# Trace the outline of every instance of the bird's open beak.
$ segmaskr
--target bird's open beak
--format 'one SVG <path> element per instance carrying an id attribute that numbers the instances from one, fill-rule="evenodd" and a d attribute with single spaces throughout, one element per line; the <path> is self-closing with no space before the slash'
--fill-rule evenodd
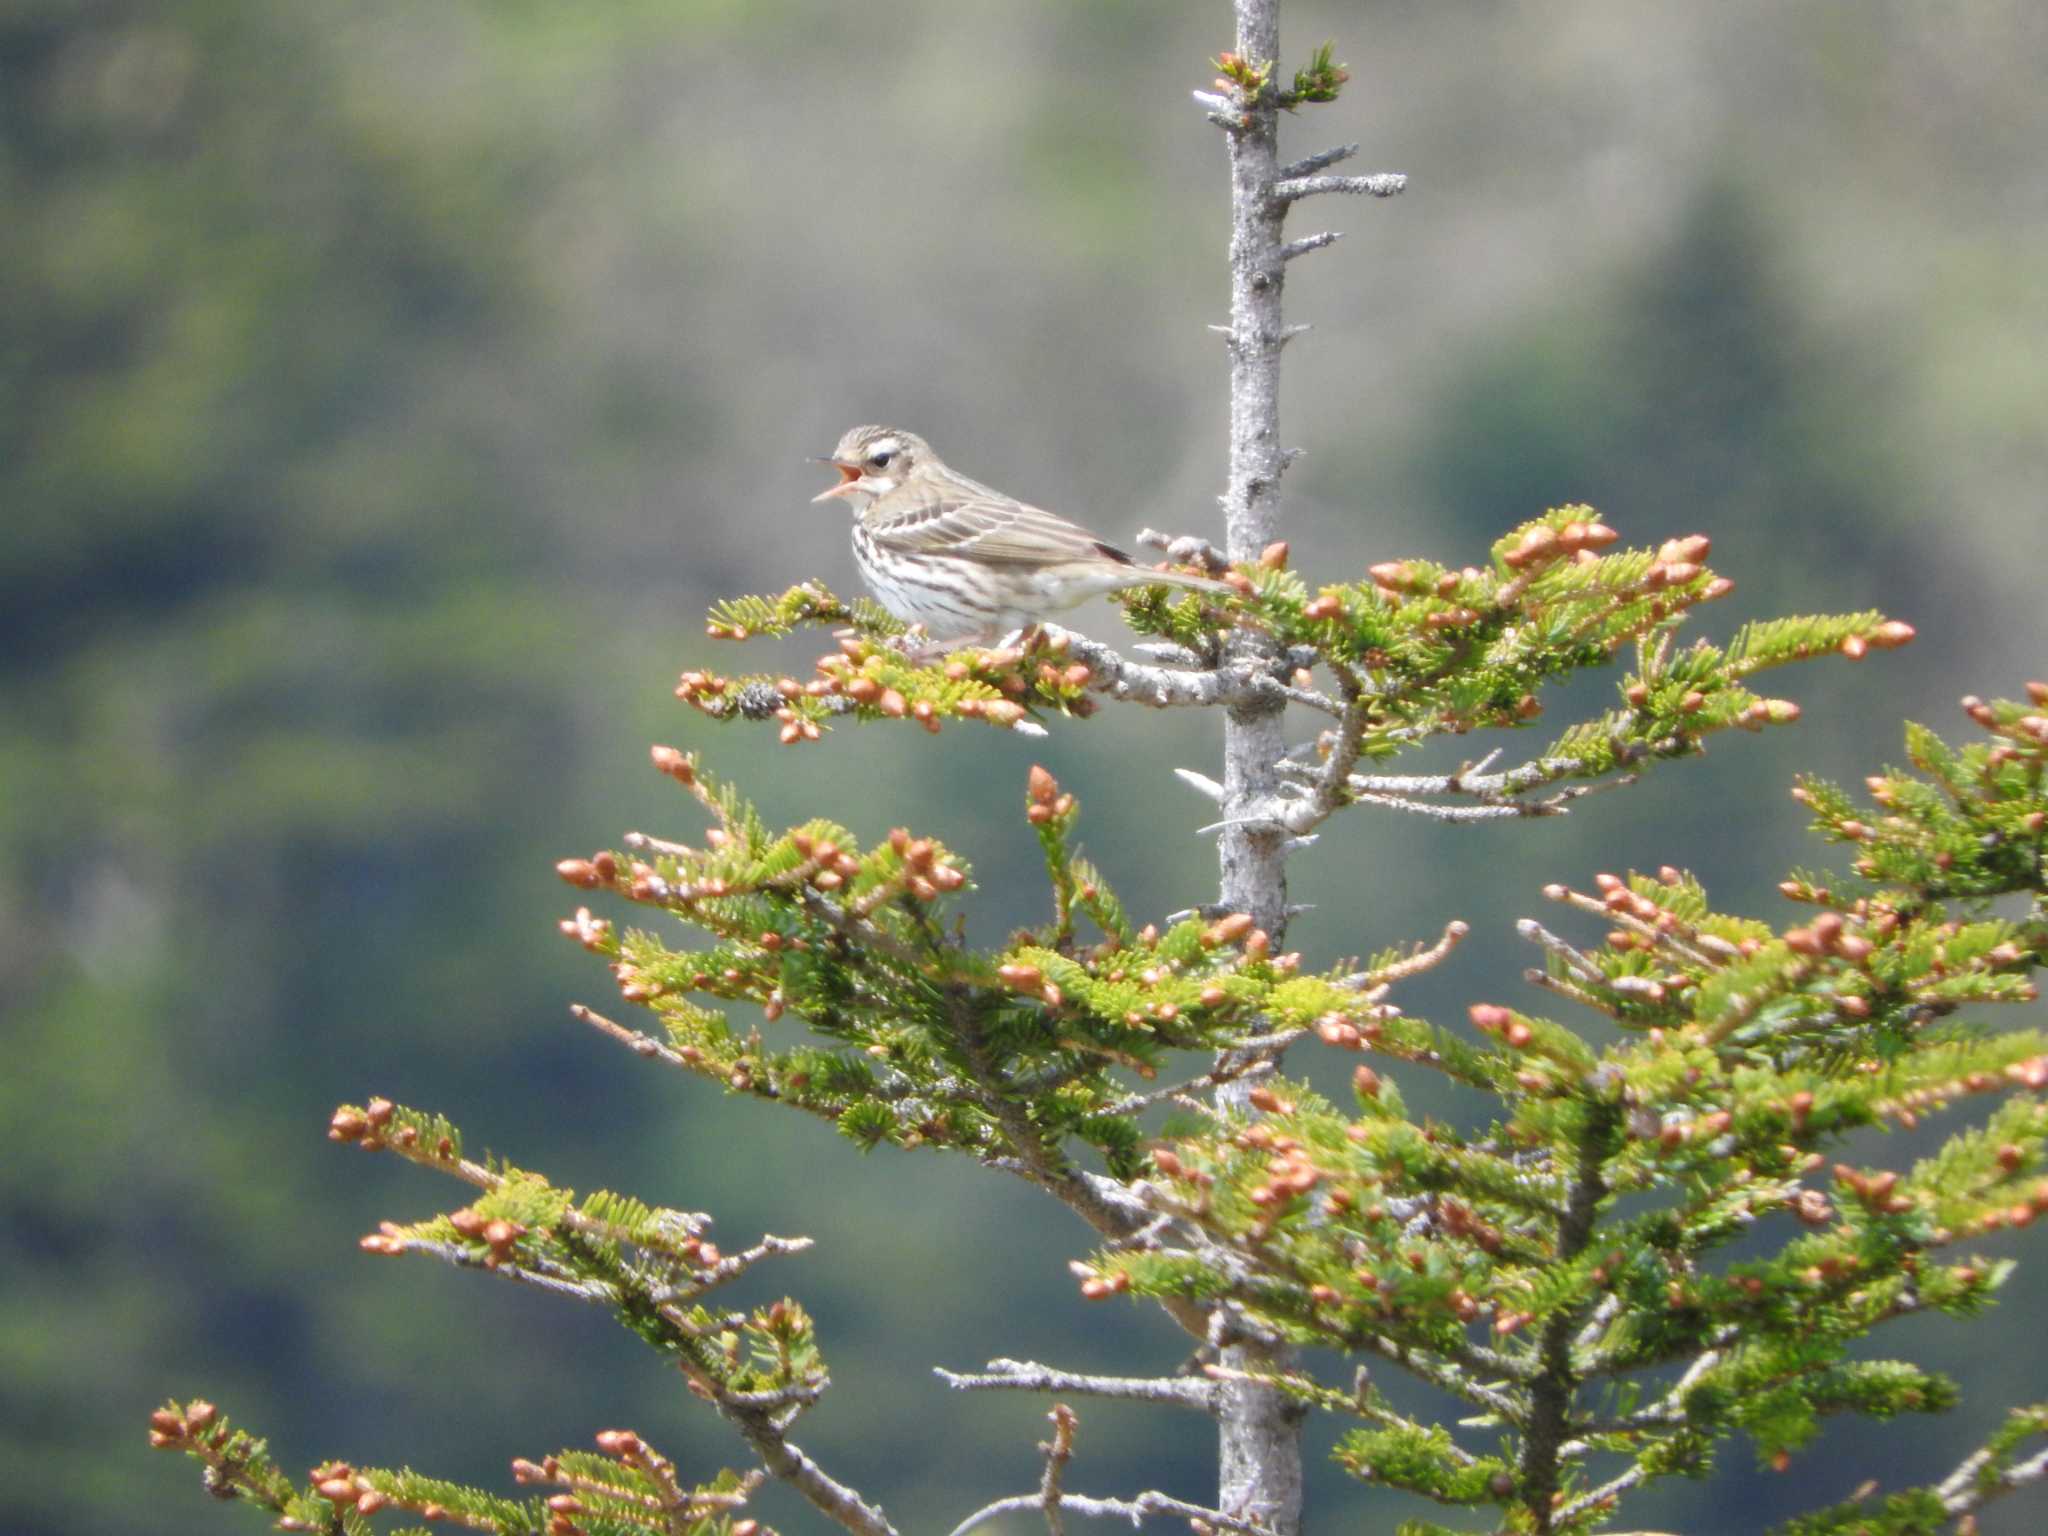
<path id="1" fill-rule="evenodd" d="M 839 482 L 811 499 L 815 503 L 842 497 L 850 493 L 860 480 L 861 471 L 858 465 L 828 456 L 816 456 L 813 461 L 834 466 L 842 477 Z"/>

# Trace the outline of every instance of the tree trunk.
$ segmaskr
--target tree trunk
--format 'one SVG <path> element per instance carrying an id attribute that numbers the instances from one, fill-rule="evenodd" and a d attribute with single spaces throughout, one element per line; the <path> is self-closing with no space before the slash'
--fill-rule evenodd
<path id="1" fill-rule="evenodd" d="M 1278 412 L 1284 261 L 1280 248 L 1285 207 L 1270 195 L 1279 174 L 1277 108 L 1266 98 L 1250 107 L 1248 124 L 1226 131 L 1231 175 L 1230 446 L 1226 499 L 1227 554 L 1234 561 L 1254 560 L 1278 535 L 1279 483 L 1287 461 L 1279 440 Z M 1260 808 L 1273 804 L 1277 765 L 1285 750 L 1282 704 L 1261 702 L 1232 705 L 1225 724 L 1222 816 L 1227 823 L 1220 840 L 1221 903 L 1226 910 L 1248 912 L 1278 946 L 1287 923 L 1286 833 L 1254 822 Z M 1268 1388 L 1234 1383 L 1223 1393 L 1219 1435 L 1219 1509 L 1240 1519 L 1256 1520 L 1283 1536 L 1299 1532 L 1302 1501 L 1301 1416 L 1289 1399 Z M 1279 59 L 1278 0 L 1236 0 L 1236 53 L 1254 66 Z M 1225 1347 L 1222 1364 L 1237 1371 L 1270 1372 L 1291 1365 L 1292 1351 L 1284 1345 L 1239 1340 Z M 1234 648 L 1257 644 L 1256 637 L 1240 632 L 1231 642 Z"/>

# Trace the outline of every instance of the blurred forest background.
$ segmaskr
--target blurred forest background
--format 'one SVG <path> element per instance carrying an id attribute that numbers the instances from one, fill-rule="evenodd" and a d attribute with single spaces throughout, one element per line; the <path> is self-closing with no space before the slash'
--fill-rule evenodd
<path id="1" fill-rule="evenodd" d="M 375 1219 L 449 1208 L 455 1187 L 323 1140 L 331 1104 L 379 1092 L 454 1115 L 472 1138 L 558 1180 L 713 1212 L 728 1244 L 768 1230 L 820 1239 L 752 1284 L 814 1306 L 837 1384 L 800 1439 L 917 1531 L 1034 1484 L 1043 1401 L 948 1398 L 928 1371 L 1004 1354 L 1136 1370 L 1172 1364 L 1184 1341 L 1135 1307 L 1081 1307 L 1063 1263 L 1087 1238 L 1063 1213 L 954 1159 L 855 1155 L 828 1130 L 666 1076 L 573 1025 L 565 1006 L 611 987 L 553 923 L 574 902 L 550 868 L 636 827 L 694 837 L 693 809 L 645 764 L 650 740 L 703 748 L 781 820 L 835 814 L 869 837 L 911 820 L 976 861 L 984 932 L 1042 914 L 1034 844 L 1015 809 L 1034 758 L 1082 796 L 1084 839 L 1138 912 L 1163 914 L 1213 888 L 1200 803 L 1166 769 L 1214 759 L 1216 722 L 1117 709 L 1036 744 L 983 731 L 849 730 L 801 752 L 700 720 L 669 697 L 683 666 L 742 662 L 702 636 L 706 601 L 815 576 L 852 588 L 842 511 L 810 507 L 820 453 L 856 421 L 912 425 L 968 472 L 1124 536 L 1143 524 L 1215 534 L 1223 462 L 1226 182 L 1219 136 L 1187 101 L 1231 36 L 1223 0 L 877 0 L 857 6 L 802 0 L 0 0 L 0 1288 L 0 1523 L 23 1533 L 256 1529 L 205 1500 L 187 1464 L 143 1450 L 143 1416 L 169 1393 L 210 1395 L 301 1469 L 330 1454 L 505 1485 L 507 1461 L 630 1424 L 701 1473 L 741 1458 L 736 1440 L 607 1319 L 470 1275 L 357 1253 Z M 1307 453 L 1287 486 L 1296 564 L 1337 574 L 1410 553 L 1462 562 L 1546 504 L 1590 500 L 1634 543 L 1704 531 L 1738 592 L 1702 616 L 1707 634 L 1777 611 L 1882 607 L 1923 631 L 1907 652 L 1787 674 L 1803 725 L 1726 744 L 1561 820 L 1466 831 L 1351 813 L 1300 863 L 1301 943 L 1316 964 L 1470 919 L 1473 940 L 1406 1003 L 1447 1021 L 1476 999 L 1531 1002 L 1511 927 L 1546 881 L 1671 861 L 1700 870 L 1721 902 L 1785 921 L 1784 871 L 1827 860 L 1785 792 L 1800 767 L 1854 779 L 1898 757 L 1902 717 L 1956 729 L 1960 693 L 2011 693 L 2048 663 L 2048 13 L 2036 1 L 1290 2 L 1288 67 L 1329 36 L 1356 76 L 1340 102 L 1289 122 L 1293 152 L 1361 139 L 1360 168 L 1412 175 L 1393 204 L 1313 203 L 1293 224 L 1350 236 L 1294 269 L 1285 421 Z M 1641 1505 L 1639 1524 L 1735 1536 L 1857 1484 L 1944 1472 L 2010 1399 L 2042 1393 L 2048 1252 L 2036 1259 L 1990 1323 L 1908 1325 L 1885 1340 L 1959 1372 L 1966 1405 L 1938 1422 L 1839 1426 L 1780 1478 L 1733 1451 L 1719 1480 Z M 1084 1403 L 1076 1489 L 1206 1491 L 1213 1447 L 1193 1422 Z M 1411 1510 L 1316 1466 L 1317 1528 L 1385 1529 Z M 2039 1530 L 2040 1500 L 1989 1517 L 1986 1531 Z M 775 1493 L 760 1510 L 793 1534 L 820 1522 Z M 1604 682 L 1550 708 L 1601 708 Z"/>

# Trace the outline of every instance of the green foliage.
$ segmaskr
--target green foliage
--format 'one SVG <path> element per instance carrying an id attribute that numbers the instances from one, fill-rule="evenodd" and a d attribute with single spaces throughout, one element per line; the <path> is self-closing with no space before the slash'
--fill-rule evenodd
<path id="1" fill-rule="evenodd" d="M 1961 1469 L 1938 1488 L 1911 1488 L 1890 1494 L 1877 1506 L 1862 1497 L 1790 1521 L 1776 1528 L 1776 1536 L 1944 1536 L 1947 1532 L 1969 1528 L 1957 1522 L 1982 1503 L 2014 1488 L 2017 1451 L 2048 1433 L 2048 1402 L 2014 1408 L 2004 1423 Z"/>
<path id="2" fill-rule="evenodd" d="M 1333 1452 L 1333 1459 L 1356 1477 L 1405 1489 L 1447 1504 L 1466 1505 L 1504 1501 L 1516 1486 L 1509 1463 L 1497 1457 L 1476 1457 L 1460 1451 L 1445 1427 L 1405 1425 L 1387 1428 L 1354 1430 L 1345 1436 Z"/>
<path id="3" fill-rule="evenodd" d="M 1072 1137 L 1125 1176 L 1137 1171 L 1141 1115 L 1156 1096 L 1132 1091 L 1124 1072 L 1151 1079 L 1174 1050 L 1216 1050 L 1260 1030 L 1374 1032 L 1393 1050 L 1431 1054 L 1486 1079 L 1488 1058 L 1377 1005 L 1378 975 L 1306 975 L 1242 914 L 1135 931 L 1105 878 L 1073 850 L 1078 804 L 1041 768 L 1031 772 L 1024 812 L 1042 842 L 1054 895 L 1053 921 L 988 952 L 966 947 L 947 926 L 948 896 L 967 886 L 967 867 L 943 846 L 899 827 L 881 846 L 864 850 L 847 830 L 820 821 L 774 834 L 736 797 L 707 780 L 690 757 L 657 747 L 656 765 L 686 786 L 714 821 L 702 847 L 645 838 L 638 847 L 562 862 L 561 875 L 578 888 L 607 891 L 681 920 L 711 947 L 676 947 L 651 929 L 622 932 L 584 908 L 562 928 L 609 962 L 623 1000 L 650 1009 L 662 1026 L 659 1040 L 589 1015 L 597 1026 L 729 1089 L 829 1118 L 856 1144 L 963 1150 L 979 1158 L 1064 1168 L 1059 1143 Z M 740 1031 L 704 1001 L 758 1005 L 765 1026 Z M 1076 929 L 1084 916 L 1096 931 L 1089 942 Z"/>
<path id="4" fill-rule="evenodd" d="M 277 1530 L 366 1533 L 372 1517 L 388 1511 L 411 1513 L 432 1524 L 450 1523 L 503 1536 L 534 1536 L 580 1530 L 599 1536 L 773 1536 L 755 1521 L 732 1519 L 761 1479 L 723 1470 L 707 1483 L 688 1488 L 678 1481 L 676 1467 L 632 1431 L 608 1430 L 596 1436 L 601 1454 L 564 1450 L 539 1461 L 513 1460 L 512 1475 L 520 1483 L 553 1485 L 565 1490 L 550 1497 L 516 1501 L 473 1487 L 416 1473 L 330 1461 L 312 1468 L 303 1488 L 271 1463 L 264 1442 L 232 1427 L 211 1403 L 168 1404 L 151 1416 L 151 1445 L 184 1453 L 202 1465 L 204 1486 L 218 1498 L 252 1505 L 273 1515 Z"/>
<path id="5" fill-rule="evenodd" d="M 1334 41 L 1326 41 L 1314 50 L 1307 65 L 1295 72 L 1292 88 L 1283 104 L 1291 106 L 1299 102 L 1326 103 L 1335 101 L 1351 74 L 1347 67 L 1334 60 Z"/>
<path id="6" fill-rule="evenodd" d="M 1522 923 L 1545 957 L 1538 985 L 1622 1028 L 1602 1041 L 1564 1022 L 1488 1003 L 1468 1010 L 1474 1039 L 1402 1013 L 1389 989 L 1444 957 L 1462 932 L 1360 969 L 1307 974 L 1242 912 L 1134 929 L 1104 878 L 1078 854 L 1079 802 L 1040 766 L 1022 796 L 1053 894 L 1050 920 L 985 950 L 967 945 L 950 909 L 971 883 L 957 854 L 902 827 L 872 849 L 824 819 L 779 831 L 681 751 L 657 746 L 652 760 L 709 818 L 699 845 L 649 837 L 558 866 L 568 884 L 646 908 L 689 941 L 578 910 L 561 928 L 607 962 L 622 999 L 655 1015 L 657 1035 L 581 1010 L 600 1032 L 729 1090 L 831 1118 L 854 1143 L 955 1150 L 1094 1209 L 1090 1154 L 1146 1216 L 1080 1268 L 1082 1293 L 1229 1310 L 1277 1339 L 1387 1359 L 1467 1403 L 1503 1438 L 1497 1454 L 1463 1447 L 1452 1427 L 1408 1420 L 1364 1381 L 1343 1393 L 1301 1373 L 1259 1377 L 1312 1410 L 1360 1420 L 1333 1453 L 1353 1475 L 1455 1506 L 1500 1506 L 1506 1529 L 1564 1532 L 1598 1523 L 1628 1486 L 1709 1469 L 1717 1444 L 1739 1433 L 1773 1466 L 1811 1444 L 1827 1416 L 1943 1412 L 1956 1385 L 1907 1361 L 1863 1358 L 1861 1341 L 1888 1321 L 1928 1309 L 1968 1316 L 1987 1305 L 2011 1268 L 1964 1252 L 1971 1239 L 2048 1215 L 2048 1035 L 1991 1029 L 1961 1010 L 2031 1002 L 2048 943 L 2041 833 L 2048 727 L 2033 707 L 1968 702 L 1991 743 L 1957 750 L 1916 729 L 1910 749 L 1929 779 L 1893 774 L 1869 782 L 1886 815 L 1863 821 L 1844 792 L 1810 781 L 1799 789 L 1824 833 L 1859 845 L 1857 878 L 1786 882 L 1818 915 L 1785 930 L 1714 908 L 1700 882 L 1675 869 L 1545 889 L 1549 899 L 1604 925 L 1597 945 Z M 601 1191 L 582 1198 L 512 1164 L 467 1161 L 458 1129 L 442 1118 L 375 1100 L 335 1111 L 329 1134 L 458 1177 L 479 1191 L 469 1206 L 364 1238 L 373 1253 L 425 1253 L 596 1302 L 681 1368 L 697 1393 L 754 1435 L 815 1403 L 826 1377 L 808 1316 L 793 1302 L 726 1314 L 700 1299 L 788 1241 L 722 1255 L 704 1217 Z M 254 1442 L 168 1409 L 155 1433 L 207 1459 L 212 1481 L 298 1519 L 314 1498 L 464 1510 L 489 1529 L 522 1529 L 523 1508 L 407 1474 L 317 1468 L 313 1493 L 297 1491 Z M 1698 647 L 1653 665 L 1694 690 L 1882 628 L 1868 617 L 1750 628 L 1725 653 Z M 1854 1515 L 1902 1531 L 2005 1491 L 2015 1449 L 2048 1419 L 2018 1415 L 1971 1490 L 1908 1491 Z M 1907 1128 L 1977 1100 L 1989 1110 L 1910 1167 L 1869 1169 L 1838 1160 L 1852 1134 Z M 594 1517 L 625 1521 L 654 1495 L 609 1461 L 563 1454 L 534 1473 L 570 1481 Z M 1349 1110 L 1272 1074 L 1263 1055 L 1309 1037 L 1356 1057 Z M 1430 1071 L 1493 1102 L 1493 1116 L 1465 1129 L 1410 1114 L 1392 1071 Z M 1207 1111 L 1148 1142 L 1144 1118 L 1157 1103 L 1239 1078 L 1243 1112 Z M 1181 1052 L 1202 1052 L 1210 1070 L 1179 1088 L 1136 1090 Z M 727 619 L 761 627 L 828 611 L 814 595 Z M 1584 1465 L 1594 1452 L 1628 1461 L 1621 1481 L 1593 1486 Z M 1290 577 L 1267 570 L 1259 601 L 1282 602 Z M 1795 1530 L 1860 1530 L 1837 1510 Z M 760 1011 L 744 1030 L 725 1015 L 734 1003 Z"/>
<path id="7" fill-rule="evenodd" d="M 1905 1361 L 1854 1359 L 1849 1351 L 1884 1322 L 1930 1308 L 1965 1315 L 1986 1306 L 2007 1268 L 1959 1251 L 1973 1238 L 2048 1214 L 2048 1036 L 1952 1018 L 1966 1006 L 2032 1002 L 2048 941 L 2040 810 L 2048 728 L 2023 706 L 1967 704 L 1994 741 L 1957 752 L 1916 731 L 1915 757 L 1950 786 L 1938 795 L 1899 775 L 1871 782 L 1889 817 L 1855 824 L 1845 796 L 1805 786 L 1823 829 L 1891 857 L 1862 859 L 1853 885 L 1787 884 L 1821 915 L 1783 932 L 1711 908 L 1700 884 L 1675 869 L 1545 893 L 1608 924 L 1602 945 L 1580 946 L 1529 920 L 1522 932 L 1545 949 L 1544 987 L 1626 1028 L 1603 1046 L 1565 1025 L 1490 1004 L 1470 1009 L 1484 1047 L 1463 1055 L 1421 1047 L 1418 1021 L 1359 1032 L 1357 1047 L 1492 1094 L 1497 1115 L 1468 1131 L 1409 1119 L 1379 1069 L 1359 1067 L 1357 1117 L 1278 1081 L 1253 1090 L 1257 1118 L 1186 1127 L 1159 1153 L 1143 1198 L 1181 1234 L 1144 1255 L 1105 1249 L 1095 1265 L 1135 1295 L 1227 1296 L 1260 1324 L 1304 1345 L 1388 1356 L 1506 1426 L 1513 1451 L 1498 1465 L 1458 1447 L 1443 1427 L 1393 1423 L 1372 1396 L 1339 1396 L 1303 1377 L 1287 1389 L 1320 1408 L 1368 1420 L 1336 1452 L 1350 1471 L 1452 1503 L 1564 1496 L 1556 1528 L 1574 1528 L 1606 1508 L 1576 1470 L 1587 1448 L 1630 1456 L 1636 1481 L 1700 1471 L 1715 1441 L 1739 1430 L 1774 1464 L 1811 1441 L 1825 1416 L 1942 1412 L 1957 1401 L 1955 1384 Z M 1984 1098 L 1990 1112 L 1906 1169 L 1862 1169 L 1827 1157 L 1854 1131 L 1906 1128 Z M 1937 861 L 1959 818 L 2007 833 L 1974 839 L 1974 858 Z M 1748 660 L 1808 643 L 1787 630 L 1739 648 Z M 2031 903 L 2024 920 L 1986 916 L 1992 897 Z M 1661 1397 L 1641 1386 L 1647 1367 L 1682 1372 Z M 1740 1238 L 1743 1260 L 1716 1267 L 1711 1255 Z M 2015 833 L 2035 838 L 2033 859 L 2012 856 Z M 1898 1520 L 1928 1506 L 1901 1495 Z"/>
<path id="8" fill-rule="evenodd" d="M 1415 785 L 1349 778 L 1359 762 L 1383 763 L 1438 736 L 1525 727 L 1541 715 L 1543 689 L 1632 652 L 1635 666 L 1619 685 L 1626 706 L 1565 727 L 1541 753 L 1500 779 L 1435 788 L 1524 815 L 1557 810 L 1583 787 L 1536 800 L 1522 798 L 1542 786 L 1636 773 L 1656 761 L 1694 754 L 1711 733 L 1788 723 L 1799 716 L 1795 703 L 1755 693 L 1747 682 L 1761 671 L 1816 656 L 1904 645 L 1914 631 L 1877 613 L 1783 619 L 1747 625 L 1725 649 L 1703 641 L 1677 648 L 1672 633 L 1698 604 L 1724 596 L 1733 585 L 1705 567 L 1706 538 L 1669 539 L 1656 549 L 1610 550 L 1618 536 L 1587 506 L 1564 506 L 1497 540 L 1484 565 L 1454 569 L 1419 560 L 1383 562 L 1364 580 L 1311 588 L 1277 555 L 1227 573 L 1238 595 L 1221 603 L 1158 586 L 1117 596 L 1134 630 L 1179 647 L 1190 666 L 1137 680 L 1123 657 L 1060 631 L 1034 630 L 1009 647 L 968 647 L 934 659 L 898 642 L 902 627 L 805 583 L 778 596 L 734 599 L 712 610 L 709 632 L 724 639 L 785 635 L 801 625 L 840 625 L 838 649 L 818 659 L 812 677 L 686 671 L 676 694 L 713 719 L 775 720 L 785 745 L 816 741 L 842 718 L 913 721 L 934 734 L 957 719 L 1032 731 L 1047 713 L 1087 717 L 1101 694 L 1145 699 L 1159 690 L 1262 686 L 1333 718 L 1309 762 L 1289 762 L 1288 771 L 1325 797 L 1315 819 L 1350 799 L 1415 808 Z M 1277 661 L 1263 684 L 1217 673 L 1226 631 L 1252 631 Z"/>
<path id="9" fill-rule="evenodd" d="M 1034 632 L 1020 646 L 967 648 L 932 662 L 921 661 L 915 648 L 896 644 L 905 627 L 866 599 L 847 606 L 816 583 L 805 583 L 774 597 L 743 597 L 715 606 L 706 629 L 713 637 L 741 641 L 760 635 L 783 636 L 805 625 L 840 625 L 838 649 L 818 659 L 811 680 L 765 674 L 733 678 L 699 669 L 683 673 L 675 694 L 712 719 L 776 719 L 785 745 L 817 740 L 837 718 L 912 720 L 935 733 L 947 720 L 976 720 L 1011 730 L 1042 709 L 1086 716 L 1096 707 L 1087 690 L 1093 674 L 1068 656 L 1069 639 Z"/>
<path id="10" fill-rule="evenodd" d="M 778 832 L 681 752 L 656 747 L 653 759 L 712 819 L 702 847 L 652 839 L 561 865 L 563 878 L 677 918 L 709 947 L 682 947 L 580 910 L 563 929 L 609 961 L 623 999 L 657 1015 L 665 1041 L 586 1015 L 627 1044 L 738 1091 L 831 1117 L 856 1142 L 959 1150 L 1055 1189 L 1079 1185 L 1072 1149 L 1089 1148 L 1161 1224 L 1152 1240 L 1106 1247 L 1083 1272 L 1083 1293 L 1232 1307 L 1284 1339 L 1389 1358 L 1472 1405 L 1508 1435 L 1500 1457 L 1461 1448 L 1450 1429 L 1407 1421 L 1370 1389 L 1342 1395 L 1302 1375 L 1273 1383 L 1315 1409 L 1365 1420 L 1334 1453 L 1354 1474 L 1453 1504 L 1557 1511 L 1555 1529 L 1578 1528 L 1609 1507 L 1577 1467 L 1590 1449 L 1629 1457 L 1634 1481 L 1702 1473 L 1718 1441 L 1739 1431 L 1773 1464 L 1810 1443 L 1827 1415 L 1943 1411 L 1957 1400 L 1953 1384 L 1908 1362 L 1851 1358 L 1852 1347 L 1885 1321 L 1927 1308 L 1967 1315 L 1984 1307 L 2008 1268 L 1951 1250 L 2048 1211 L 2048 1038 L 1953 1019 L 1963 1007 L 2030 1002 L 2048 938 L 2039 847 L 2048 730 L 2026 706 L 1969 704 L 1994 742 L 1957 751 L 1916 730 L 1911 750 L 1935 784 L 1897 774 L 1870 783 L 1888 816 L 1864 823 L 1840 790 L 1802 785 L 1822 829 L 1863 849 L 1857 883 L 1787 882 L 1820 915 L 1786 930 L 1714 909 L 1699 882 L 1674 869 L 1545 893 L 1607 926 L 1591 947 L 1525 920 L 1547 990 L 1624 1027 L 1605 1045 L 1563 1022 L 1486 1003 L 1469 1010 L 1477 1042 L 1400 1012 L 1386 994 L 1454 944 L 1378 957 L 1367 971 L 1305 974 L 1241 913 L 1133 930 L 1105 880 L 1075 850 L 1079 803 L 1040 767 L 1023 795 L 1053 892 L 1051 921 L 986 952 L 965 946 L 945 919 L 969 877 L 955 854 L 902 828 L 873 850 L 827 821 Z M 813 1394 L 822 1377 L 805 1319 L 788 1303 L 733 1324 L 683 1302 L 723 1273 L 698 1219 L 602 1193 L 580 1203 L 520 1169 L 463 1165 L 453 1126 L 381 1103 L 337 1112 L 336 1135 L 392 1148 L 485 1186 L 472 1208 L 367 1240 L 387 1252 L 423 1247 L 589 1289 L 713 1394 Z M 1122 1074 L 1151 1078 L 1176 1051 L 1284 1044 L 1311 1034 L 1330 1047 L 1441 1075 L 1496 1102 L 1495 1118 L 1468 1131 L 1411 1117 L 1392 1078 L 1362 1060 L 1351 1113 L 1270 1076 L 1247 1090 L 1251 1113 L 1185 1124 L 1146 1158 L 1142 1116 L 1161 1094 L 1131 1091 Z M 1726 650 L 1649 648 L 1646 672 L 1693 693 L 1884 627 L 1871 616 L 1750 627 Z M 1910 1168 L 1864 1170 L 1827 1157 L 1855 1131 L 1901 1127 L 1988 1095 L 1992 1111 Z M 805 1039 L 738 1031 L 712 1004 L 753 1003 L 778 1035 L 800 1021 Z M 1290 602 L 1285 572 L 1265 571 L 1258 602 Z M 1527 535 L 1504 546 L 1503 568 L 1534 567 Z M 1987 901 L 2031 898 L 2025 919 L 1991 916 Z M 1661 1396 L 1642 1382 L 1656 1368 L 1683 1373 Z M 1406 572 L 1397 584 L 1435 593 L 1443 578 Z M 1708 1261 L 1739 1238 L 1749 1252 L 1725 1268 Z M 1715 717 L 1679 698 L 1671 714 Z"/>

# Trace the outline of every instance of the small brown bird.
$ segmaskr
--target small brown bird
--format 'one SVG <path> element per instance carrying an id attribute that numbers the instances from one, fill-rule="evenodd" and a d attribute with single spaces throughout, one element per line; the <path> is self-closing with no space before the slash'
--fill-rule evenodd
<path id="1" fill-rule="evenodd" d="M 921 437 L 901 429 L 870 425 L 851 429 L 822 461 L 837 467 L 842 479 L 813 500 L 845 499 L 853 506 L 852 546 L 862 577 L 882 605 L 897 618 L 922 625 L 936 641 L 992 640 L 1099 595 L 1131 587 L 1167 585 L 1223 595 L 1232 590 L 1220 581 L 1137 566 L 1130 555 L 1068 520 L 1005 495 L 951 470 Z"/>

